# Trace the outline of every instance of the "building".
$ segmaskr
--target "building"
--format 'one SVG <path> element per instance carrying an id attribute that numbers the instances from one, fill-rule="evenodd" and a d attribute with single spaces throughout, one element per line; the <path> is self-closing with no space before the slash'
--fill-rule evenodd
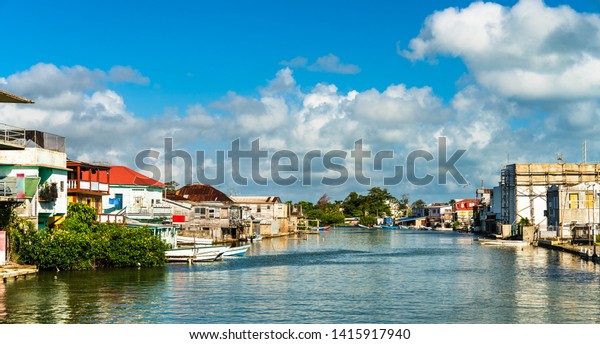
<path id="1" fill-rule="evenodd" d="M 427 218 L 427 222 L 429 226 L 433 227 L 440 226 L 449 227 L 453 219 L 452 209 L 452 205 L 439 203 L 436 203 L 429 205 L 425 208 Z M 419 216 L 420 215 L 414 215 Z"/>
<path id="2" fill-rule="evenodd" d="M 578 238 L 587 239 L 593 229 L 600 220 L 599 213 L 600 201 L 599 203 L 600 184 L 596 183 L 583 183 L 571 186 L 561 185 L 563 186 L 554 185 L 549 188 L 547 192 L 547 214 L 548 228 L 546 232 L 539 233 L 541 237 L 572 238 Z"/>
<path id="3" fill-rule="evenodd" d="M 0 134 L 5 138 L 0 151 L 0 184 L 3 197 L 17 199 L 23 204 L 15 209 L 18 216 L 26 218 L 33 222 L 40 229 L 57 225 L 64 219 L 67 211 L 67 179 L 66 152 L 66 141 L 64 137 L 35 130 L 27 130 L 5 125 L 0 125 Z"/>
<path id="4" fill-rule="evenodd" d="M 83 203 L 95 209 L 98 214 L 103 214 L 103 196 L 110 196 L 110 166 L 93 164 L 71 160 L 67 160 L 68 176 L 68 203 Z"/>
<path id="5" fill-rule="evenodd" d="M 230 196 L 236 205 L 243 209 L 244 220 L 251 220 L 252 227 L 250 232 L 263 235 L 276 235 L 286 233 L 297 230 L 298 222 L 298 215 L 303 211 L 295 211 L 296 217 L 293 221 L 290 217 L 293 212 L 290 204 L 282 203 L 280 198 L 276 196 Z"/>
<path id="6" fill-rule="evenodd" d="M 515 226 L 522 220 L 533 224 L 539 232 L 547 231 L 548 225 L 545 214 L 547 209 L 547 190 L 551 185 L 562 186 L 571 186 L 583 183 L 596 183 L 600 181 L 600 164 L 584 163 L 579 164 L 569 163 L 557 163 L 551 164 L 531 163 L 529 164 L 515 164 L 507 165 L 501 172 L 501 180 L 499 186 L 493 189 L 492 204 L 492 211 L 496 213 L 496 220 L 499 225 Z"/>
<path id="7" fill-rule="evenodd" d="M 109 172 L 110 177 L 109 190 L 109 195 L 104 195 L 102 199 L 103 212 L 106 214 L 116 214 L 125 215 L 128 219 L 157 221 L 171 218 L 171 207 L 167 204 L 163 204 L 163 194 L 165 187 L 163 183 L 155 180 L 124 166 L 111 166 Z"/>
<path id="8" fill-rule="evenodd" d="M 462 200 L 457 200 L 452 204 L 453 220 L 460 222 L 463 224 L 471 224 L 473 216 L 473 210 L 479 200 L 477 199 L 460 199 Z"/>
<path id="9" fill-rule="evenodd" d="M 238 239 L 244 232 L 242 221 L 241 209 L 233 204 L 233 200 L 222 192 L 212 186 L 204 184 L 189 184 L 177 190 L 173 193 L 166 193 L 165 203 L 171 205 L 173 215 L 172 219 L 173 223 L 181 226 L 181 231 L 184 236 L 193 236 L 201 238 L 211 238 L 216 241 L 222 241 L 232 239 Z"/>

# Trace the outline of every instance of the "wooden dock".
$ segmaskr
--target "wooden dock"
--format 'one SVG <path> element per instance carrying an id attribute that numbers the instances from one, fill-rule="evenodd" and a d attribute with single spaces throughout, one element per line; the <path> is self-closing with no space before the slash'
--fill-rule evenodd
<path id="1" fill-rule="evenodd" d="M 39 271 L 36 266 L 26 265 L 8 264 L 0 267 L 0 277 L 2 278 L 2 282 L 5 283 L 9 280 L 12 279 L 25 278 L 29 275 L 35 274 Z"/>

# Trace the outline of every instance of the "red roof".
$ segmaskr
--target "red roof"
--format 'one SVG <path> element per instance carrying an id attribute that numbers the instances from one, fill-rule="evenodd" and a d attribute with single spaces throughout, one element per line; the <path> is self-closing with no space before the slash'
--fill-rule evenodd
<path id="1" fill-rule="evenodd" d="M 165 187 L 164 184 L 135 171 L 127 167 L 123 166 L 111 166 L 110 171 L 110 184 L 128 185 L 149 186 L 161 187 Z"/>

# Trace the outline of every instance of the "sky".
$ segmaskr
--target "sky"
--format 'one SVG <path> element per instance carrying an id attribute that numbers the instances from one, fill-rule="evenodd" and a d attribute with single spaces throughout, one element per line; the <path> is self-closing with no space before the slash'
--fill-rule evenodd
<path id="1" fill-rule="evenodd" d="M 372 187 L 386 187 L 394 196 L 436 202 L 475 197 L 475 188 L 497 186 L 501 169 L 508 163 L 555 162 L 559 154 L 568 162 L 582 162 L 585 141 L 587 162 L 599 162 L 600 74 L 600 1 L 586 0 L 568 2 L 531 0 L 488 2 L 450 1 L 280 1 L 59 1 L 47 2 L 0 0 L 0 28 L 4 34 L 0 61 L 0 89 L 34 100 L 35 104 L 0 104 L 0 122 L 28 129 L 41 130 L 66 137 L 68 159 L 128 166 L 164 182 L 210 182 L 225 193 L 240 195 L 278 195 L 284 200 L 316 202 L 323 193 L 340 201 L 352 191 L 364 194 Z"/>

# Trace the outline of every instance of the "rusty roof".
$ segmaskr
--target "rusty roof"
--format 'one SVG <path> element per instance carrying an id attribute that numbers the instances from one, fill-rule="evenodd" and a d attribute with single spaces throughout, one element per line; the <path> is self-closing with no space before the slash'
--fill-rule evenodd
<path id="1" fill-rule="evenodd" d="M 177 196 L 182 197 L 186 200 L 194 202 L 216 202 L 233 203 L 232 199 L 222 192 L 210 185 L 202 184 L 192 184 L 184 186 L 176 191 L 175 194 Z M 181 200 L 180 198 L 177 200 Z"/>
<path id="2" fill-rule="evenodd" d="M 0 90 L 0 103 L 35 103 L 32 100 L 12 94 L 2 90 Z"/>

